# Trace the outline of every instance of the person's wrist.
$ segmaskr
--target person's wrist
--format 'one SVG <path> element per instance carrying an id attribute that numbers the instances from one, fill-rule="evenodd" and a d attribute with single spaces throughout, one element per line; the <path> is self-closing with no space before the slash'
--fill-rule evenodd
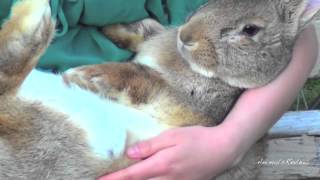
<path id="1" fill-rule="evenodd" d="M 222 124 L 219 125 L 208 129 L 207 133 L 207 137 L 209 137 L 208 144 L 210 144 L 209 147 L 209 151 L 215 152 L 217 148 L 220 148 L 223 153 L 222 157 L 227 158 L 223 160 L 225 161 L 227 167 L 229 168 L 235 165 L 241 160 L 243 155 L 247 150 L 248 149 L 243 147 L 243 142 L 237 137 L 239 133 L 234 131 L 234 128 L 229 128 L 229 127 Z M 211 138 L 213 137 L 219 135 L 217 134 L 222 135 L 217 138 Z M 210 143 L 210 139 L 212 141 L 218 141 L 220 142 Z M 219 147 L 216 146 L 218 143 Z"/>
<path id="2" fill-rule="evenodd" d="M 229 166 L 233 166 L 239 163 L 242 158 L 245 154 L 250 148 L 254 142 L 252 142 L 252 138 L 247 136 L 249 136 L 249 134 L 245 132 L 237 125 L 238 124 L 231 121 L 229 122 L 224 122 L 217 126 L 217 129 L 222 132 L 223 132 L 224 136 L 224 141 L 223 143 L 228 150 L 230 155 L 232 164 Z"/>

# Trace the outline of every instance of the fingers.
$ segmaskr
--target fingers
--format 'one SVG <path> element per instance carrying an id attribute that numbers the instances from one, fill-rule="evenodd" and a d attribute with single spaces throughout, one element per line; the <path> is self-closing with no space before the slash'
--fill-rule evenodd
<path id="1" fill-rule="evenodd" d="M 166 174 L 170 171 L 170 165 L 168 161 L 165 161 L 163 157 L 171 156 L 171 148 L 175 146 L 176 142 L 174 136 L 174 132 L 169 130 L 163 133 L 158 136 L 146 141 L 141 142 L 137 144 L 130 148 L 127 153 L 130 158 L 139 159 L 146 159 L 126 169 L 117 172 L 107 176 L 101 178 L 98 180 L 141 180 L 148 179 L 156 177 L 161 177 Z M 147 159 L 147 157 L 151 157 Z"/>
<path id="2" fill-rule="evenodd" d="M 128 168 L 117 172 L 113 174 L 103 177 L 102 177 L 98 180 L 142 180 L 149 179 L 155 177 L 160 177 L 168 172 L 170 166 L 162 161 L 163 160 L 158 157 L 163 157 L 161 156 L 153 158 L 147 159 Z"/>
<path id="3" fill-rule="evenodd" d="M 128 158 L 137 159 L 143 159 L 149 157 L 154 154 L 158 152 L 167 148 L 169 148 L 175 145 L 174 137 L 173 139 L 171 136 L 171 134 L 173 134 L 169 132 L 171 131 L 160 134 L 160 135 L 153 138 L 152 139 L 141 142 L 134 145 L 130 148 L 128 149 L 127 154 L 130 157 Z"/>

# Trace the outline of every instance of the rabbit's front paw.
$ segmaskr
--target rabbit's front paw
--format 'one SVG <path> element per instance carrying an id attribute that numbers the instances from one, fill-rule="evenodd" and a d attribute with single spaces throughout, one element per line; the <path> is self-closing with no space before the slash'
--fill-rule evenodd
<path id="1" fill-rule="evenodd" d="M 134 52 L 138 51 L 137 50 L 138 44 L 142 43 L 144 41 L 144 37 L 143 34 L 140 34 L 131 29 L 126 25 L 122 24 L 117 24 L 113 25 L 107 26 L 103 28 L 103 32 L 107 37 L 108 38 L 119 47 L 123 49 L 128 49 Z"/>
<path id="2" fill-rule="evenodd" d="M 120 103 L 128 105 L 133 105 L 144 104 L 148 102 L 151 95 L 156 94 L 165 86 L 165 83 L 158 73 L 149 68 L 142 65 L 137 64 L 133 63 L 109 63 L 105 64 L 86 66 L 73 69 L 66 72 L 63 76 L 64 80 L 68 86 L 74 84 L 80 86 L 81 88 L 90 90 L 104 97 L 107 97 L 116 100 Z"/>
<path id="3" fill-rule="evenodd" d="M 99 93 L 99 84 L 97 80 L 100 75 L 96 74 L 98 75 L 93 74 L 94 71 L 93 71 L 88 70 L 92 68 L 84 66 L 86 67 L 74 68 L 67 71 L 63 74 L 63 79 L 65 83 L 69 86 L 74 85 L 76 85 L 83 89 L 87 89 L 97 93 L 98 91 Z"/>
<path id="4" fill-rule="evenodd" d="M 124 49 L 128 49 L 134 52 L 138 51 L 140 45 L 145 41 L 151 37 L 159 33 L 165 29 L 161 24 L 154 20 L 149 18 L 129 24 L 116 24 L 107 26 L 102 29 L 103 33 L 112 41 L 119 47 Z"/>
<path id="5" fill-rule="evenodd" d="M 107 70 L 109 66 L 103 66 L 106 68 L 102 68 L 98 65 L 93 65 L 91 66 L 87 66 L 76 68 L 71 69 L 64 73 L 63 75 L 63 79 L 65 83 L 69 86 L 76 85 L 83 89 L 89 90 L 102 96 L 105 97 L 116 100 L 120 97 L 122 93 L 121 93 L 124 89 L 119 87 L 115 82 L 120 81 L 116 75 L 112 77 L 113 76 L 104 72 L 109 70 Z"/>

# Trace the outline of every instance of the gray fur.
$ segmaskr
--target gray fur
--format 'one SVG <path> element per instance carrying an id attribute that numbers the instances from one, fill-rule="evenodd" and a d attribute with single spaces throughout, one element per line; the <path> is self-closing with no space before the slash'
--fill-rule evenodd
<path id="1" fill-rule="evenodd" d="M 139 63 L 139 57 L 149 54 L 156 55 L 158 67 L 156 70 L 172 89 L 176 100 L 191 107 L 194 112 L 199 112 L 218 121 L 222 120 L 244 88 L 249 88 L 261 86 L 273 80 L 283 70 L 290 60 L 294 41 L 301 30 L 300 21 L 301 14 L 306 4 L 306 0 L 298 0 L 283 4 L 279 1 L 265 0 L 215 0 L 195 13 L 186 24 L 179 29 L 164 31 L 151 38 L 140 47 L 135 63 Z M 18 180 L 31 179 L 94 179 L 101 175 L 110 171 L 110 162 L 92 156 L 82 130 L 75 127 L 67 121 L 67 116 L 47 108 L 43 104 L 27 102 L 15 96 L 16 91 L 50 42 L 54 31 L 54 23 L 50 18 L 50 13 L 46 12 L 42 14 L 42 19 L 38 24 L 23 26 L 26 17 L 32 13 L 41 12 L 41 8 L 48 8 L 48 0 L 24 0 L 16 5 L 11 18 L 3 27 L 0 32 L 0 179 Z M 219 179 L 254 179 L 259 172 L 250 172 L 255 170 L 256 161 L 261 154 L 263 146 L 255 146 L 252 150 L 237 167 L 220 177 Z M 239 35 L 240 26 L 246 22 L 252 16 L 258 16 L 264 25 L 264 29 L 259 36 L 245 43 L 231 39 Z M 204 45 L 197 49 L 199 54 L 187 51 L 178 46 L 178 41 L 182 39 L 185 44 L 193 46 L 194 40 L 193 35 L 199 35 Z M 211 77 L 206 77 L 196 72 L 191 68 L 192 63 L 206 70 Z M 32 10 L 18 11 L 30 6 Z M 39 3 L 44 5 L 33 9 Z M 186 36 L 182 31 L 189 31 Z M 32 19 L 26 19 L 32 24 Z M 183 33 L 185 37 L 179 37 Z M 232 40 L 233 44 L 227 43 Z"/>

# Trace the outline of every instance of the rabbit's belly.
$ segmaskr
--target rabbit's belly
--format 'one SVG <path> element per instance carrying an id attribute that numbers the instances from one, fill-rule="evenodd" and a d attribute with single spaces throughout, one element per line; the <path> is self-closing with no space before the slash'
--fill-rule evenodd
<path id="1" fill-rule="evenodd" d="M 67 87 L 63 82 L 60 76 L 55 75 L 38 71 L 33 71 L 24 82 L 19 92 L 19 96 L 25 99 L 35 101 L 39 101 L 46 106 L 59 112 L 61 112 L 69 116 L 69 119 L 75 126 L 84 130 L 87 136 L 88 143 L 92 149 L 90 150 L 100 158 L 107 159 L 111 156 L 116 157 L 122 155 L 125 146 L 127 131 L 134 135 L 134 140 L 141 140 L 150 138 L 160 133 L 166 128 L 157 122 L 157 120 L 140 111 L 114 102 L 110 100 L 103 99 L 92 93 L 81 89 L 77 87 Z"/>

